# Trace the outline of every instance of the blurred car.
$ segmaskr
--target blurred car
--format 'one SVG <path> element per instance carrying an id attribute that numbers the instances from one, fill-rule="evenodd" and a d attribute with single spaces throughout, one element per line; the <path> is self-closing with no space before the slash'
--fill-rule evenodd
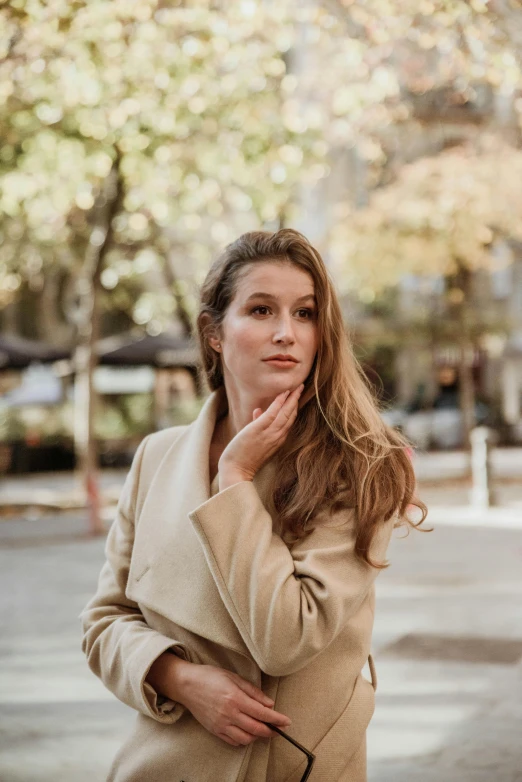
<path id="1" fill-rule="evenodd" d="M 453 449 L 462 447 L 464 438 L 464 430 L 462 413 L 459 408 L 450 406 L 410 412 L 406 408 L 398 406 L 381 411 L 381 417 L 389 425 L 399 429 L 419 450 L 440 449 Z M 477 425 L 487 424 L 489 416 L 489 406 L 478 401 L 475 405 L 475 417 Z"/>

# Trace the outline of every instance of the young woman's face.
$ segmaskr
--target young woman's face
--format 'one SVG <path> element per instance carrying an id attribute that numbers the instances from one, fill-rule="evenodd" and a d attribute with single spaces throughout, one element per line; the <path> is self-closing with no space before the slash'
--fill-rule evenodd
<path id="1" fill-rule="evenodd" d="M 293 389 L 306 379 L 311 369 L 317 349 L 317 306 L 314 296 L 314 285 L 312 277 L 302 269 L 287 262 L 268 262 L 254 263 L 238 284 L 236 294 L 225 315 L 222 329 L 223 339 L 219 339 L 226 385 L 233 383 L 237 389 L 262 397 L 273 397 L 287 389 Z M 277 354 L 289 354 L 295 361 L 276 362 L 267 360 Z"/>

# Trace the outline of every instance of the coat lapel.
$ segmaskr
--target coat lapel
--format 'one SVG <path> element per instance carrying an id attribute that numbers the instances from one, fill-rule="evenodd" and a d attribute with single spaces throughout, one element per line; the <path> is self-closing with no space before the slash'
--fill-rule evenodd
<path id="1" fill-rule="evenodd" d="M 174 623 L 206 639 L 250 657 L 250 653 L 223 602 L 209 569 L 201 546 L 188 517 L 188 513 L 210 498 L 209 468 L 209 448 L 217 416 L 226 406 L 226 394 L 222 387 L 209 395 L 198 416 L 171 445 L 156 469 L 147 491 L 137 526 L 128 585 L 129 597 L 163 616 Z M 253 479 L 264 503 L 269 501 L 272 463 L 268 461 Z"/>

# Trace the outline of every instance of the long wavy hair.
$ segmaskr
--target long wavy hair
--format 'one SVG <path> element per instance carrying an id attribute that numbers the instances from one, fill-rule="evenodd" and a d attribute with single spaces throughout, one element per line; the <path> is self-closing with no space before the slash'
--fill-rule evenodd
<path id="1" fill-rule="evenodd" d="M 321 255 L 300 232 L 285 227 L 277 232 L 255 231 L 246 233 L 228 245 L 213 263 L 200 290 L 200 307 L 197 319 L 197 328 L 203 369 L 210 389 L 216 390 L 225 384 L 220 355 L 209 344 L 208 335 L 222 334 L 222 322 L 236 292 L 238 281 L 250 271 L 252 264 L 263 262 L 288 262 L 305 271 L 313 278 L 318 312 L 318 350 L 301 396 L 298 416 L 284 443 L 275 456 L 277 466 L 273 500 L 281 525 L 283 539 L 296 541 L 310 533 L 308 522 L 321 511 L 336 512 L 348 507 L 355 509 L 355 550 L 361 560 L 379 569 L 389 565 L 372 561 L 370 551 L 372 540 L 382 522 L 396 516 L 395 526 L 418 528 L 427 516 L 427 506 L 415 497 L 415 475 L 407 450 L 411 445 L 402 435 L 384 422 L 379 412 L 378 401 L 356 357 L 344 324 L 339 301 Z M 415 523 L 407 514 L 415 505 L 421 512 L 421 519 Z"/>

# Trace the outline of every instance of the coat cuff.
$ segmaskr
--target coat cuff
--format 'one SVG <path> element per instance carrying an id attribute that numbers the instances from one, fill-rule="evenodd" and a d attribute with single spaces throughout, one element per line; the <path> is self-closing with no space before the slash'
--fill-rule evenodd
<path id="1" fill-rule="evenodd" d="M 214 536 L 223 545 L 223 537 L 222 533 L 223 519 L 227 519 L 230 525 L 237 523 L 241 524 L 242 519 L 237 516 L 237 509 L 246 503 L 251 509 L 255 505 L 269 527 L 272 528 L 272 519 L 265 507 L 253 482 L 248 480 L 243 480 L 235 483 L 212 496 L 187 514 L 195 528 L 201 528 L 210 544 L 214 543 Z"/>
<path id="2" fill-rule="evenodd" d="M 203 548 L 213 575 L 221 592 L 226 594 L 225 603 L 235 622 L 243 625 L 247 633 L 245 618 L 238 604 L 236 591 L 244 592 L 245 574 L 235 563 L 238 546 L 244 550 L 245 564 L 251 577 L 252 572 L 247 563 L 259 540 L 257 533 L 264 531 L 265 540 L 273 534 L 273 523 L 272 518 L 265 507 L 253 482 L 245 480 L 236 482 L 212 496 L 187 514 Z"/>
<path id="3" fill-rule="evenodd" d="M 145 681 L 152 665 L 164 652 L 172 652 L 183 659 L 187 659 L 185 647 L 180 643 L 160 634 L 155 634 L 135 650 L 129 660 L 129 680 L 136 683 L 137 691 L 135 696 L 142 706 L 140 710 L 147 714 L 157 721 L 167 724 L 172 724 L 180 718 L 185 709 L 183 705 L 157 693 L 151 684 Z"/>

